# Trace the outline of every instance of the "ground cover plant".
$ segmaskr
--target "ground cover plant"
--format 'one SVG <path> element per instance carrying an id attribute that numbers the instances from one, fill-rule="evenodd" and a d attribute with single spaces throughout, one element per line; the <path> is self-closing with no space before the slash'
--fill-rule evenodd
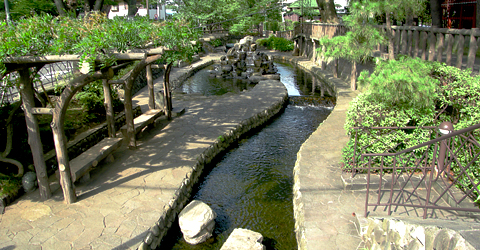
<path id="1" fill-rule="evenodd" d="M 456 131 L 477 124 L 480 120 L 480 76 L 471 76 L 470 71 L 448 66 L 435 62 L 423 61 L 417 58 L 400 57 L 396 60 L 380 61 L 372 74 L 363 71 L 358 80 L 363 91 L 352 101 L 348 110 L 345 128 L 350 136 L 350 140 L 343 151 L 343 158 L 344 170 L 351 171 L 353 167 L 355 140 L 355 132 L 354 127 L 361 127 L 366 128 L 358 132 L 355 160 L 357 164 L 364 164 L 358 156 L 363 153 L 376 153 L 397 152 L 431 140 L 435 135 L 432 130 L 422 129 L 422 126 L 437 126 L 443 121 L 449 121 L 453 123 Z M 479 185 L 480 173 L 480 162 L 471 157 L 476 155 L 472 152 L 459 157 L 461 164 L 465 165 L 470 162 L 474 165 L 464 174 L 455 162 L 451 163 L 453 170 L 461 185 L 471 183 L 470 178 L 475 181 L 468 185 Z M 414 125 L 417 129 L 369 130 L 368 127 L 404 127 Z M 419 156 L 425 153 L 426 148 L 420 148 L 414 152 Z M 472 135 L 480 142 L 480 135 L 478 131 Z M 479 147 L 470 149 L 476 152 L 480 151 Z M 472 196 L 478 201 L 478 193 Z M 453 140 L 452 144 L 459 143 Z"/>

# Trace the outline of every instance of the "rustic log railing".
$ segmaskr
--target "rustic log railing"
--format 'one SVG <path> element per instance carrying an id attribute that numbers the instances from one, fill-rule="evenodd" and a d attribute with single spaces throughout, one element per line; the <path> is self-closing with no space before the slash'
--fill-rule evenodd
<path id="1" fill-rule="evenodd" d="M 480 58 L 477 56 L 480 45 L 480 28 L 464 29 L 458 29 L 436 28 L 413 26 L 392 26 L 395 54 L 402 54 L 414 57 L 418 57 L 424 60 L 443 62 L 450 66 L 454 66 L 461 69 L 472 69 L 472 73 L 478 74 L 480 70 L 477 65 L 480 65 Z M 330 38 L 336 36 L 345 34 L 347 30 L 345 26 L 341 25 L 314 23 L 304 23 L 296 25 L 293 31 L 277 32 L 277 36 L 283 37 L 287 39 L 295 39 L 301 36 L 317 40 L 326 36 Z M 378 50 L 382 53 L 388 53 L 388 48 L 384 45 L 379 45 Z M 386 26 L 378 26 L 378 28 L 385 30 Z"/>
<path id="2" fill-rule="evenodd" d="M 34 67 L 38 67 L 42 68 L 45 64 L 66 61 L 78 61 L 80 57 L 77 55 L 49 55 L 45 56 L 32 56 L 8 57 L 3 61 L 7 66 L 8 72 L 19 71 L 19 91 L 22 97 L 29 140 L 39 183 L 40 194 L 42 198 L 46 199 L 51 196 L 43 153 L 38 124 L 35 114 L 49 114 L 53 116 L 51 124 L 53 134 L 60 177 L 60 182 L 63 191 L 65 202 L 69 204 L 76 201 L 76 196 L 71 178 L 69 162 L 66 146 L 67 143 L 64 131 L 64 118 L 69 104 L 74 95 L 89 83 L 98 80 L 103 80 L 107 118 L 107 123 L 111 123 L 113 119 L 112 102 L 109 79 L 113 78 L 113 70 L 110 66 L 110 68 L 87 74 L 81 73 L 76 74 L 68 81 L 57 102 L 53 108 L 35 109 L 34 95 L 35 91 L 32 84 L 32 78 L 29 68 Z M 124 98 L 125 113 L 127 126 L 127 138 L 130 147 L 136 147 L 134 130 L 132 106 L 132 86 L 135 79 L 143 69 L 147 67 L 147 71 L 152 69 L 148 66 L 160 58 L 167 49 L 163 47 L 158 48 L 145 49 L 130 51 L 123 53 L 113 53 L 110 55 L 121 61 L 139 61 L 131 72 L 130 71 L 120 84 L 124 84 L 125 91 Z M 151 77 L 151 72 L 147 72 L 147 79 L 149 88 L 153 88 L 153 81 Z M 115 133 L 113 125 L 109 124 L 109 136 L 114 137 Z M 154 98 L 153 91 L 149 91 L 150 103 L 154 103 L 153 98 Z"/>
<path id="3" fill-rule="evenodd" d="M 428 210 L 436 209 L 480 213 L 478 201 L 480 196 L 480 188 L 477 174 L 480 167 L 480 123 L 473 126 L 444 135 L 439 136 L 435 131 L 435 138 L 427 142 L 395 152 L 395 145 L 383 153 L 369 153 L 368 146 L 361 148 L 355 148 L 360 157 L 353 157 L 360 160 L 353 162 L 353 173 L 366 173 L 367 187 L 365 206 L 365 216 L 369 215 L 369 207 L 386 206 L 389 215 L 400 207 L 418 208 L 423 210 L 423 218 L 427 218 Z M 384 130 L 395 131 L 414 128 L 369 128 L 373 130 Z M 372 175 L 376 175 L 376 181 L 372 181 Z M 425 127 L 421 129 L 432 129 L 437 127 Z M 355 128 L 360 131 L 367 128 Z M 477 199 L 477 203 L 472 201 Z"/>

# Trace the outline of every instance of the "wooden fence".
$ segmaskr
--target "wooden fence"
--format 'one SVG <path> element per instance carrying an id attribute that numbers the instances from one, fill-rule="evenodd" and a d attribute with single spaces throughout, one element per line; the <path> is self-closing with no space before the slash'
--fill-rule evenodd
<path id="1" fill-rule="evenodd" d="M 463 69 L 471 68 L 474 74 L 479 74 L 480 58 L 478 49 L 480 46 L 480 28 L 464 29 L 458 29 L 436 28 L 412 26 L 392 26 L 394 45 L 394 53 L 407 55 L 413 57 L 418 57 L 424 60 L 443 62 L 450 66 L 454 66 Z M 296 39 L 303 37 L 318 40 L 326 36 L 330 38 L 336 36 L 345 34 L 347 30 L 346 26 L 332 24 L 310 23 L 297 24 L 294 30 L 277 32 L 277 36 L 289 39 Z M 389 52 L 387 46 L 379 44 L 378 49 L 381 54 Z M 377 26 L 381 29 L 385 30 L 386 26 Z"/>

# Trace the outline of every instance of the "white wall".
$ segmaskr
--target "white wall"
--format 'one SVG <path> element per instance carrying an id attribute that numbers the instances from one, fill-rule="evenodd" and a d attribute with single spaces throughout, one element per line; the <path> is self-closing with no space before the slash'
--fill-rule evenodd
<path id="1" fill-rule="evenodd" d="M 116 16 L 127 16 L 128 14 L 128 3 L 121 1 L 117 7 L 119 11 L 113 11 L 111 10 L 115 8 L 112 5 L 112 7 L 108 14 L 108 19 L 112 19 Z M 161 6 L 160 5 L 155 9 L 150 9 L 149 12 L 149 19 L 155 19 L 155 15 L 159 16 L 157 20 L 164 20 L 166 16 L 165 9 L 165 5 Z M 142 7 L 137 10 L 137 15 L 140 16 L 147 16 L 147 10 Z"/>

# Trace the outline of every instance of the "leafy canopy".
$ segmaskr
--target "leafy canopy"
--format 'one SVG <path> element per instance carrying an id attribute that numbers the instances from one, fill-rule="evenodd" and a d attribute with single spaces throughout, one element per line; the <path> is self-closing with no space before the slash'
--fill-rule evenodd
<path id="1" fill-rule="evenodd" d="M 0 22 L 0 71 L 2 75 L 7 71 L 3 62 L 6 57 L 75 54 L 80 55 L 82 61 L 91 61 L 97 58 L 101 59 L 103 66 L 113 65 L 115 59 L 109 56 L 112 51 L 124 52 L 130 49 L 143 48 L 150 46 L 162 46 L 178 50 L 170 55 L 180 58 L 192 56 L 196 48 L 189 42 L 197 39 L 199 34 L 196 30 L 190 28 L 190 24 L 186 22 L 151 22 L 145 18 L 137 18 L 130 20 L 122 18 L 108 19 L 104 13 L 93 13 L 82 19 L 73 19 L 62 17 L 54 17 L 50 15 L 36 15 L 31 18 L 21 19 L 13 26 L 8 26 L 5 21 Z"/>

